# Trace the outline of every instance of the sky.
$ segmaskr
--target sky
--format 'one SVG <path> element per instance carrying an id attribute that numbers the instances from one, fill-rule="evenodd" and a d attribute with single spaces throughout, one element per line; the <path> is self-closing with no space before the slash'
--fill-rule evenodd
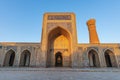
<path id="1" fill-rule="evenodd" d="M 88 29 L 86 23 L 89 19 L 93 18 L 96 19 L 96 27 L 99 38 L 101 43 L 120 43 L 120 0 L 0 0 L 0 42 L 41 42 L 42 25 L 43 15 L 46 12 L 74 12 L 76 15 L 76 23 L 77 31 L 78 43 L 89 43 L 89 36 Z"/>

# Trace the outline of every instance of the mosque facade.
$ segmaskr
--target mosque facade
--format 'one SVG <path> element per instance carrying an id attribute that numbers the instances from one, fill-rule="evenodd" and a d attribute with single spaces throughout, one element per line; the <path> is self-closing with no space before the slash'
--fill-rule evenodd
<path id="1" fill-rule="evenodd" d="M 114 67 L 119 68 L 120 66 L 120 44 L 110 43 L 100 43 L 98 35 L 96 29 L 96 21 L 97 20 L 93 19 L 88 20 L 86 24 L 87 24 L 89 33 L 89 43 L 83 44 L 78 43 L 77 38 L 76 22 L 76 18 L 74 13 L 68 13 L 45 13 L 43 17 L 42 31 L 41 42 L 39 43 L 31 43 L 23 42 L 25 43 L 17 42 L 0 42 L 0 67 L 64 67 L 79 68 L 100 67 L 98 68 L 110 67 Z"/>

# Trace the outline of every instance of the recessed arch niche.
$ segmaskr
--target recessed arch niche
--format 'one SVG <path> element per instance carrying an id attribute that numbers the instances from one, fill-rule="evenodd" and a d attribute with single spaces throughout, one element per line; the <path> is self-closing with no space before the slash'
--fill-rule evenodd
<path id="1" fill-rule="evenodd" d="M 89 50 L 88 54 L 89 64 L 90 67 L 100 67 L 100 63 L 99 58 L 97 51 L 93 50 L 95 49 L 90 49 L 92 50 Z"/>
<path id="2" fill-rule="evenodd" d="M 117 67 L 117 63 L 116 60 L 115 55 L 111 50 L 107 49 L 104 53 L 105 60 L 106 64 L 106 67 Z"/>
<path id="3" fill-rule="evenodd" d="M 51 66 L 55 67 L 55 56 L 56 52 L 62 52 L 60 53 L 64 56 L 62 56 L 63 60 L 63 65 L 61 66 L 66 67 L 70 66 L 71 62 L 71 52 L 70 54 L 71 42 L 70 33 L 66 30 L 60 27 L 57 27 L 53 29 L 48 33 L 48 41 L 47 46 L 48 44 L 47 58 L 47 66 L 50 67 L 48 66 L 52 67 Z"/>
<path id="4" fill-rule="evenodd" d="M 8 51 L 7 52 L 5 55 L 4 62 L 4 66 L 13 66 L 14 65 L 15 55 L 15 51 L 11 49 Z"/>
<path id="5" fill-rule="evenodd" d="M 30 51 L 26 50 L 25 50 L 21 53 L 20 60 L 20 66 L 24 67 L 28 67 L 30 64 L 30 58 L 31 54 Z"/>

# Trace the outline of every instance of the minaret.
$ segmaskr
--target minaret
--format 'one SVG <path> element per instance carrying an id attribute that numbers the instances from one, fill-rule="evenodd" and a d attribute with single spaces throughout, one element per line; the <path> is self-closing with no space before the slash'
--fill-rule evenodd
<path id="1" fill-rule="evenodd" d="M 96 44 L 100 43 L 99 40 L 96 29 L 96 20 L 95 19 L 91 19 L 87 21 L 87 23 L 89 34 L 89 40 L 90 44 Z"/>

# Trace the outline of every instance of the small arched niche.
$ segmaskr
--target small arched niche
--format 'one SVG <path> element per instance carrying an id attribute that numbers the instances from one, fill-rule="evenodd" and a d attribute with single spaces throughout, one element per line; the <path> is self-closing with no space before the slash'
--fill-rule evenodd
<path id="1" fill-rule="evenodd" d="M 8 51 L 5 56 L 4 62 L 4 66 L 13 66 L 15 57 L 15 53 L 12 49 Z"/>
<path id="2" fill-rule="evenodd" d="M 20 66 L 24 67 L 28 67 L 30 64 L 30 58 L 31 54 L 30 51 L 26 50 L 25 50 L 21 53 L 20 60 Z"/>
<path id="3" fill-rule="evenodd" d="M 99 57 L 97 52 L 95 50 L 91 49 L 88 53 L 89 65 L 91 67 L 100 67 Z"/>
<path id="4" fill-rule="evenodd" d="M 117 65 L 114 53 L 110 50 L 106 50 L 104 54 L 106 65 L 108 67 L 117 67 Z"/>

